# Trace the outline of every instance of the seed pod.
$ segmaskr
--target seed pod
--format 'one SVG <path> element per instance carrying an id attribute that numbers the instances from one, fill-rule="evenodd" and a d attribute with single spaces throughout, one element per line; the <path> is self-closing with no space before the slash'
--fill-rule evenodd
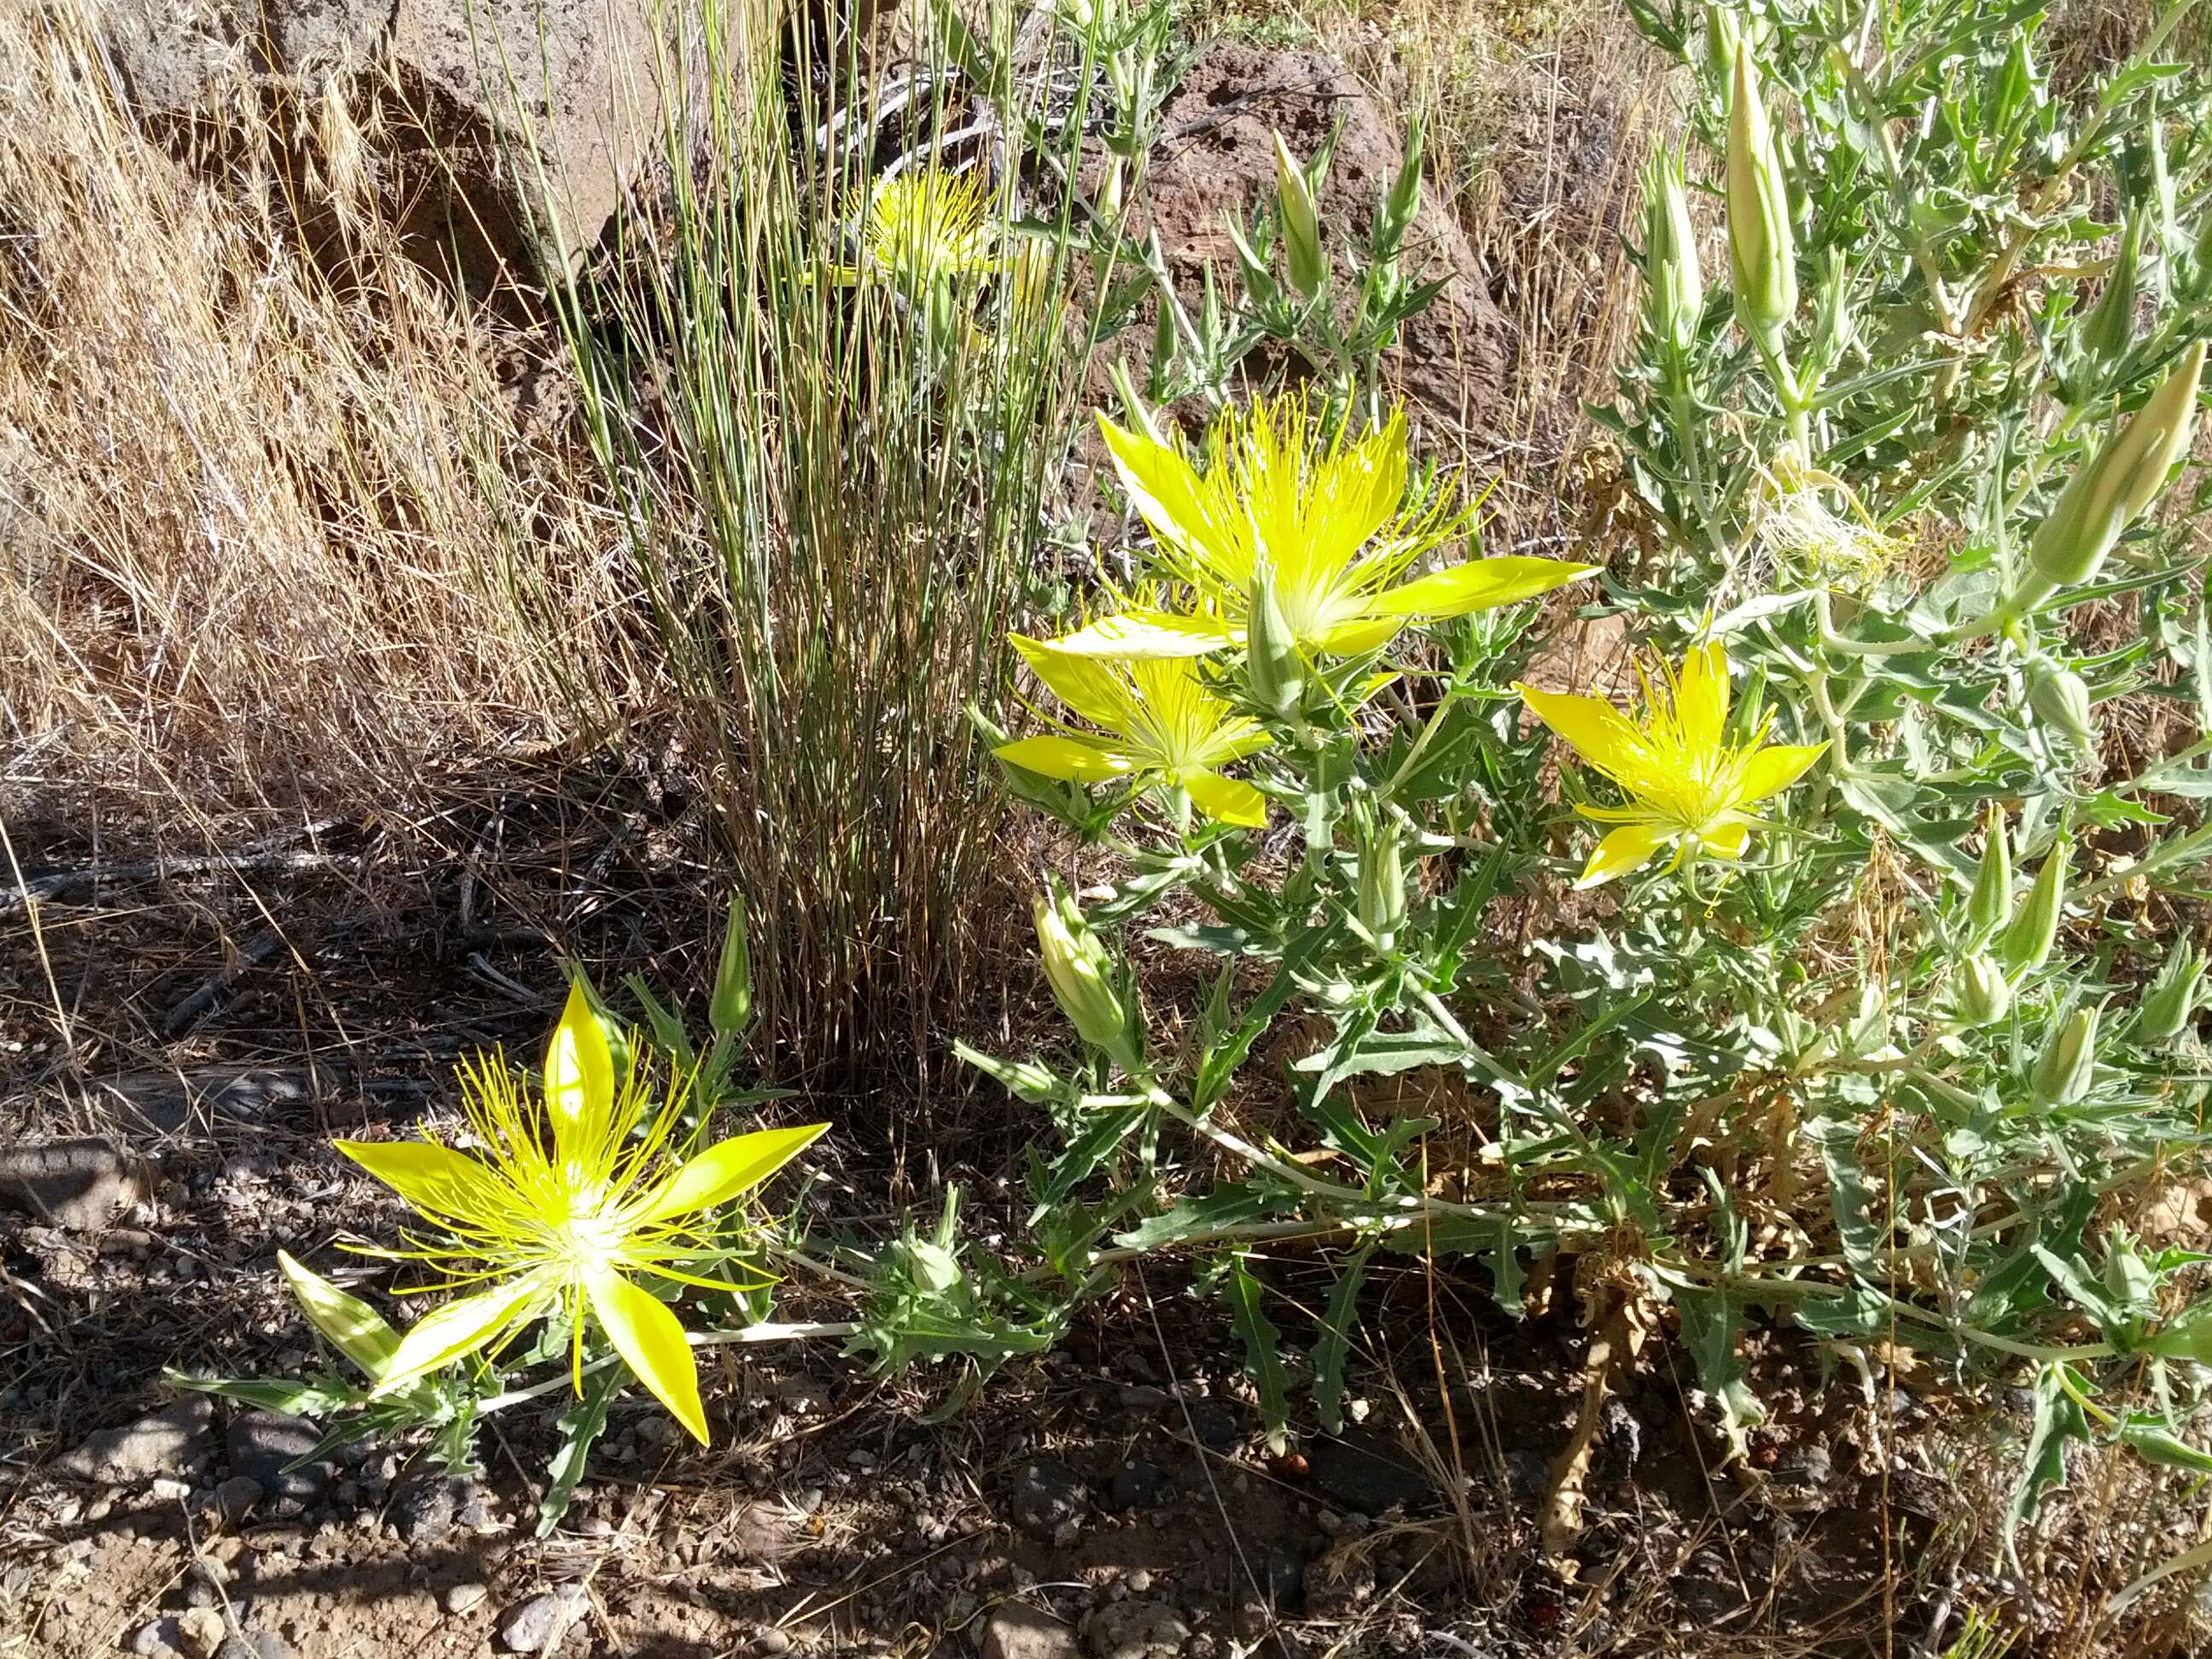
<path id="1" fill-rule="evenodd" d="M 1085 922 L 1072 900 L 1056 886 L 1035 898 L 1033 914 L 1042 963 L 1054 997 L 1081 1038 L 1133 1070 L 1137 1058 L 1129 1040 L 1126 1006 L 1116 987 L 1114 963 L 1103 943 Z"/>
<path id="2" fill-rule="evenodd" d="M 1382 947 L 1389 948 L 1407 915 L 1406 890 L 1400 830 L 1395 821 L 1384 813 L 1360 830 L 1357 867 L 1357 900 L 1358 920 Z"/>
<path id="3" fill-rule="evenodd" d="M 2088 462 L 2078 467 L 2032 541 L 2028 563 L 2043 592 L 2092 580 L 2121 535 L 2161 492 L 2175 464 L 2187 453 L 2197 394 L 2207 353 L 2204 341 L 2192 345 L 2166 381 Z"/>
<path id="4" fill-rule="evenodd" d="M 1739 40 L 1735 51 L 1726 161 L 1728 228 L 1736 301 L 1747 330 L 1771 351 L 1779 351 L 1781 332 L 1795 315 L 1798 304 L 1795 244 L 1783 168 L 1748 48 Z"/>
<path id="5" fill-rule="evenodd" d="M 2000 964 L 1986 956 L 1976 954 L 1960 964 L 1953 988 L 1954 1012 L 1959 1024 L 1967 1029 L 1979 1028 L 2002 1019 L 2010 1010 L 2012 989 Z"/>
<path id="6" fill-rule="evenodd" d="M 325 1279 L 280 1249 L 277 1255 L 278 1267 L 310 1322 L 335 1346 L 373 1379 L 380 1379 L 399 1345 L 398 1334 L 368 1304 Z"/>
<path id="7" fill-rule="evenodd" d="M 2074 1105 L 2087 1097 L 2093 1079 L 2100 1010 L 2094 1006 L 2076 1009 L 2051 1032 L 2030 1073 L 2029 1086 L 2033 1102 L 2045 1109 Z"/>
<path id="8" fill-rule="evenodd" d="M 2076 749 L 2086 750 L 2094 744 L 2096 732 L 2087 687 L 2077 674 L 2054 665 L 2044 665 L 2037 670 L 2030 684 L 2030 705 L 2040 723 L 2064 736 Z"/>
<path id="9" fill-rule="evenodd" d="M 1262 560 L 1256 562 L 1248 605 L 1246 635 L 1248 680 L 1255 702 L 1270 718 L 1288 720 L 1300 706 L 1305 685 L 1304 670 L 1291 629 L 1282 613 L 1270 567 Z"/>
<path id="10" fill-rule="evenodd" d="M 1309 302 L 1317 296 L 1328 275 L 1327 257 L 1322 246 L 1316 206 L 1304 170 L 1292 155 L 1279 133 L 1274 137 L 1277 166 L 1279 216 L 1284 238 L 1288 272 L 1293 288 Z"/>
<path id="11" fill-rule="evenodd" d="M 2136 1041 L 2147 1046 L 2163 1045 L 2184 1030 L 2196 1012 L 2206 963 L 2204 956 L 2192 947 L 2184 946 L 2169 957 L 2141 1003 L 2135 1034 Z"/>
<path id="12" fill-rule="evenodd" d="M 1682 157 L 1679 150 L 1662 150 L 1652 156 L 1644 176 L 1645 234 L 1645 321 L 1653 339 L 1675 353 L 1686 353 L 1694 343 L 1704 308 L 1704 292 L 1695 245 L 1695 233 L 1686 197 Z"/>
<path id="13" fill-rule="evenodd" d="M 2002 956 L 2009 973 L 2015 979 L 2042 966 L 2051 953 L 2063 912 L 2069 845 L 2061 838 L 2046 856 L 2025 903 L 2015 913 L 2003 939 Z"/>
<path id="14" fill-rule="evenodd" d="M 742 894 L 732 893 L 728 907 L 725 938 L 710 997 L 709 1025 L 719 1036 L 741 1033 L 750 1023 L 751 1009 L 751 985 L 746 912 Z"/>
<path id="15" fill-rule="evenodd" d="M 1973 939 L 1978 944 L 1992 939 L 2009 917 L 2012 908 L 2012 867 L 2002 809 L 1992 801 L 1986 812 L 1984 848 L 1967 907 L 1967 920 Z"/>

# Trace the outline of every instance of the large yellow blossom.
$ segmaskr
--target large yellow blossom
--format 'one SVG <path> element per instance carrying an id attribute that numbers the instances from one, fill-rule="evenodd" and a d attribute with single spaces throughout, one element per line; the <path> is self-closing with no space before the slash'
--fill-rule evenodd
<path id="1" fill-rule="evenodd" d="M 684 1265 L 719 1260 L 725 1251 L 709 1235 L 712 1212 L 764 1180 L 828 1127 L 821 1124 L 744 1134 L 695 1151 L 696 1135 L 678 1145 L 685 1096 L 678 1088 L 648 1115 L 646 1081 L 634 1065 L 618 1089 L 606 1035 L 579 988 L 573 988 L 545 1057 L 543 1110 L 526 1101 L 502 1059 L 480 1057 L 462 1067 L 463 1094 L 476 1152 L 467 1154 L 428 1139 L 385 1143 L 337 1142 L 339 1150 L 396 1192 L 446 1235 L 391 1254 L 439 1264 L 447 1279 L 431 1290 L 489 1285 L 438 1308 L 409 1328 L 376 1371 L 379 1392 L 387 1392 L 467 1354 L 504 1343 L 539 1316 L 558 1310 L 570 1321 L 579 1387 L 586 1314 L 597 1322 L 633 1371 L 702 1443 L 708 1438 L 694 1359 L 678 1315 L 633 1276 L 728 1291 L 732 1284 L 684 1273 Z"/>
<path id="2" fill-rule="evenodd" d="M 980 169 L 955 173 L 933 167 L 896 174 L 874 185 L 860 238 L 869 263 L 911 293 L 969 274 L 994 271 L 1005 263 L 998 252 L 999 228 L 989 214 L 988 182 Z M 838 266 L 832 270 L 842 282 L 858 279 L 853 267 Z"/>
<path id="3" fill-rule="evenodd" d="M 1408 446 L 1402 410 L 1352 441 L 1341 434 L 1323 444 L 1305 397 L 1297 393 L 1222 417 L 1212 432 L 1206 471 L 1199 473 L 1176 447 L 1146 431 L 1127 431 L 1101 417 L 1103 436 L 1125 489 L 1158 540 L 1164 571 L 1193 592 L 1194 615 L 1133 606 L 1052 643 L 1061 653 L 1125 658 L 1199 655 L 1241 641 L 1255 579 L 1265 570 L 1294 644 L 1304 656 L 1358 654 L 1385 644 L 1412 620 L 1455 616 L 1522 600 L 1595 573 L 1597 567 L 1533 557 L 1476 558 L 1405 580 L 1416 562 L 1468 530 L 1471 511 L 1443 494 L 1425 508 L 1407 508 Z"/>
<path id="4" fill-rule="evenodd" d="M 1730 860 L 1742 855 L 1757 818 L 1748 810 L 1787 787 L 1806 770 L 1827 745 L 1765 745 L 1765 724 L 1745 744 L 1730 744 L 1725 735 L 1729 704 L 1729 666 L 1723 647 L 1716 641 L 1690 651 L 1679 676 L 1662 665 L 1657 684 L 1640 670 L 1645 711 L 1634 721 L 1601 697 L 1544 691 L 1522 683 L 1515 688 L 1546 726 L 1571 745 L 1586 763 L 1618 784 L 1629 799 L 1622 807 L 1577 806 L 1583 817 L 1618 825 L 1603 837 L 1577 884 L 1600 885 L 1639 866 L 1671 842 L 1676 848 L 1674 868 L 1702 853 Z"/>
<path id="5" fill-rule="evenodd" d="M 1267 733 L 1205 687 L 1195 663 L 1176 658 L 1106 661 L 1060 653 L 1043 642 L 1016 635 L 1012 642 L 1039 678 L 1072 712 L 1103 730 L 1097 734 L 1060 721 L 1056 731 L 1007 743 L 994 751 L 1004 761 L 1052 777 L 1087 782 L 1125 777 L 1139 783 L 1154 780 L 1181 787 L 1206 816 L 1233 824 L 1255 828 L 1266 821 L 1266 799 L 1253 784 L 1222 776 L 1219 769 L 1267 745 Z"/>

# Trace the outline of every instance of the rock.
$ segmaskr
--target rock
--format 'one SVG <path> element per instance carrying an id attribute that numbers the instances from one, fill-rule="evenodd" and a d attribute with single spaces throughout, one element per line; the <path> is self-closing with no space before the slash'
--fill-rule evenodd
<path id="1" fill-rule="evenodd" d="M 1191 1630 L 1172 1606 L 1158 1599 L 1133 1598 L 1100 1605 L 1085 1617 L 1081 1628 L 1082 1650 L 1091 1659 L 1178 1659 L 1183 1644 L 1191 1636 Z"/>
<path id="2" fill-rule="evenodd" d="M 296 1650 L 279 1634 L 264 1630 L 257 1630 L 230 1637 L 216 1653 L 215 1659 L 299 1659 Z"/>
<path id="3" fill-rule="evenodd" d="M 1078 1524 L 1087 1510 L 1087 1493 L 1071 1468 L 1055 1457 L 1041 1457 L 1024 1462 L 1016 1473 L 1009 1500 L 1010 1511 L 1017 1524 L 1040 1541 L 1053 1542 L 1062 1529 Z"/>
<path id="4" fill-rule="evenodd" d="M 447 1613 L 456 1615 L 465 1613 L 483 1603 L 489 1596 L 489 1588 L 480 1582 L 468 1579 L 447 1587 L 441 1597 L 441 1604 Z"/>
<path id="5" fill-rule="evenodd" d="M 133 1633 L 128 1643 L 128 1650 L 142 1659 L 165 1659 L 180 1650 L 182 1639 L 178 1619 L 174 1616 L 165 1616 L 148 1621 Z"/>
<path id="6" fill-rule="evenodd" d="M 1225 218 L 1275 199 L 1274 133 L 1279 132 L 1297 155 L 1309 159 L 1334 134 L 1334 158 L 1317 204 L 1341 295 L 1355 286 L 1342 251 L 1346 232 L 1363 239 L 1401 160 L 1406 125 L 1401 114 L 1342 64 L 1321 50 L 1266 48 L 1223 37 L 1205 48 L 1161 116 L 1167 142 L 1157 151 L 1146 186 L 1154 223 L 1177 289 L 1195 301 L 1208 264 L 1224 276 L 1238 269 Z M 1479 260 L 1450 207 L 1430 191 L 1407 238 L 1401 258 L 1406 276 L 1444 278 L 1445 286 L 1430 307 L 1403 326 L 1399 346 L 1382 360 L 1382 378 L 1413 406 L 1416 417 L 1458 434 L 1495 432 L 1505 420 L 1515 333 L 1480 280 Z"/>
<path id="7" fill-rule="evenodd" d="M 87 1480 L 114 1486 L 133 1485 L 156 1477 L 195 1479 L 207 1472 L 212 1462 L 213 1407 L 207 1395 L 186 1395 L 162 1409 L 123 1426 L 95 1432 L 56 1462 L 60 1473 Z"/>
<path id="8" fill-rule="evenodd" d="M 1008 1603 L 994 1611 L 985 1626 L 980 1649 L 981 1659 L 1078 1659 L 1079 1650 L 1073 1633 L 1064 1625 L 1045 1614 L 1018 1603 Z"/>
<path id="9" fill-rule="evenodd" d="M 331 1483 L 333 1469 L 328 1460 L 301 1463 L 320 1445 L 322 1436 L 305 1419 L 271 1411 L 253 1410 L 241 1413 L 232 1421 L 226 1439 L 232 1474 L 252 1478 L 280 1513 L 295 1513 L 319 1501 Z"/>
<path id="10" fill-rule="evenodd" d="M 586 1596 L 581 1589 L 574 1585 L 536 1595 L 509 1607 L 499 1616 L 497 1639 L 503 1650 L 519 1653 L 547 1653 L 556 1648 L 586 1607 Z"/>
<path id="11" fill-rule="evenodd" d="M 213 1659 L 226 1640 L 228 1631 L 222 1614 L 212 1607 L 191 1607 L 179 1615 L 179 1650 L 188 1659 Z"/>
<path id="12" fill-rule="evenodd" d="M 137 110 L 173 125 L 216 125 L 225 107 L 279 87 L 311 105 L 330 88 L 346 100 L 363 143 L 359 171 L 392 214 L 404 245 L 416 258 L 481 289 L 511 274 L 550 273 L 593 248 L 631 190 L 662 160 L 671 128 L 695 142 L 706 106 L 708 53 L 701 8 L 644 0 L 94 0 L 90 10 Z M 723 22 L 717 56 L 735 85 L 748 7 L 709 9 Z"/>
<path id="13" fill-rule="evenodd" d="M 1395 1507 L 1415 1505 L 1431 1495 L 1432 1488 L 1429 1475 L 1389 1438 L 1374 1431 L 1354 1427 L 1341 1437 L 1317 1440 L 1307 1449 L 1310 1476 L 1315 1489 L 1339 1507 L 1373 1516 Z"/>
<path id="14" fill-rule="evenodd" d="M 386 1519 L 401 1537 L 413 1543 L 433 1544 L 442 1541 L 453 1529 L 459 1507 L 472 1495 L 472 1483 L 465 1479 L 434 1474 L 409 1476 L 394 1489 L 386 1512 Z"/>
<path id="15" fill-rule="evenodd" d="M 1188 1407 L 1188 1426 L 1203 1447 L 1224 1453 L 1234 1449 L 1244 1438 L 1242 1415 L 1231 1402 L 1212 1397 L 1204 1397 L 1190 1401 Z"/>
<path id="16" fill-rule="evenodd" d="M 763 1632 L 750 1644 L 750 1652 L 762 1659 L 775 1659 L 790 1652 L 795 1642 L 787 1631 L 778 1628 L 772 1628 Z"/>
<path id="17" fill-rule="evenodd" d="M 1300 1556 L 1278 1544 L 1267 1550 L 1264 1574 L 1270 1601 L 1277 1613 L 1294 1614 L 1303 1607 L 1305 1562 Z"/>
<path id="18" fill-rule="evenodd" d="M 225 1480 L 216 1486 L 215 1495 L 216 1510 L 226 1523 L 234 1526 L 246 1519 L 264 1498 L 265 1492 L 260 1482 L 250 1474 L 238 1474 Z"/>
<path id="19" fill-rule="evenodd" d="M 151 1170 L 143 1161 L 130 1157 L 105 1138 L 88 1137 L 36 1143 L 15 1143 L 0 1148 L 0 1206 L 33 1216 L 53 1226 L 74 1231 L 95 1231 L 104 1227 L 119 1210 L 151 1196 Z"/>
<path id="20" fill-rule="evenodd" d="M 1115 1471 L 1111 1487 L 1111 1500 L 1115 1507 L 1123 1510 L 1151 1506 L 1158 1501 L 1166 1486 L 1166 1473 L 1156 1465 L 1140 1459 L 1132 1459 Z"/>

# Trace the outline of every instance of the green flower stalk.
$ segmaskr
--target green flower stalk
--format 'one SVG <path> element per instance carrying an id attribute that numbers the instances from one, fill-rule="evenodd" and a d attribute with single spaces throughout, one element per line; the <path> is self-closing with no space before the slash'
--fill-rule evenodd
<path id="1" fill-rule="evenodd" d="M 1679 149 L 1656 153 L 1644 173 L 1645 232 L 1645 326 L 1664 350 L 1680 356 L 1693 347 L 1704 309 L 1705 295 L 1684 180 L 1683 158 Z"/>
<path id="2" fill-rule="evenodd" d="M 2077 469 L 2032 541 L 2027 568 L 2014 592 L 1995 615 L 2000 625 L 2018 619 L 2058 589 L 2094 580 L 2118 539 L 2161 493 L 2174 466 L 2187 455 L 2206 356 L 2206 343 L 2201 340 L 2191 347 L 2166 380 L 2092 459 Z"/>
<path id="3" fill-rule="evenodd" d="M 2051 1031 L 2030 1073 L 2029 1088 L 2035 1104 L 2048 1109 L 2075 1105 L 2087 1096 L 2094 1077 L 2095 1048 L 2100 1009 L 2092 1006 L 2077 1009 Z"/>
<path id="4" fill-rule="evenodd" d="M 1960 964 L 1953 988 L 1954 1015 L 1962 1029 L 1978 1029 L 2004 1018 L 2011 1006 L 2013 991 L 2002 967 L 1987 956 L 1976 953 Z"/>
<path id="5" fill-rule="evenodd" d="M 1796 314 L 1798 303 L 1795 246 L 1784 171 L 1749 50 L 1739 39 L 1735 48 L 1726 161 L 1726 185 L 1729 240 L 1736 301 L 1746 327 L 1771 360 L 1783 361 L 1783 331 Z"/>
<path id="6" fill-rule="evenodd" d="M 1126 1004 L 1116 984 L 1118 975 L 1112 957 L 1066 890 L 1054 882 L 1034 900 L 1033 913 L 1042 966 L 1056 1000 L 1084 1042 L 1107 1053 L 1126 1070 L 1137 1070 L 1142 1061 L 1130 1039 Z"/>
<path id="7" fill-rule="evenodd" d="M 1358 836 L 1356 896 L 1360 924 L 1383 950 L 1390 947 L 1407 917 L 1407 902 L 1401 831 L 1396 822 L 1387 814 L 1378 814 L 1359 826 Z"/>
<path id="8" fill-rule="evenodd" d="M 2187 1026 L 2197 1009 L 2206 964 L 2204 954 L 2185 945 L 2168 958 L 2141 1004 L 2135 1035 L 2137 1042 L 2147 1046 L 2160 1046 L 2170 1042 Z"/>
<path id="9" fill-rule="evenodd" d="M 2009 973 L 2016 979 L 2041 967 L 2048 958 L 2055 942 L 2063 907 L 2069 852 L 2069 844 L 2063 838 L 2051 848 L 2040 868 L 2026 902 L 2014 915 L 2004 937 L 2002 955 Z"/>
<path id="10" fill-rule="evenodd" d="M 1967 919 L 1972 936 L 1978 945 L 1993 939 L 2011 915 L 2013 873 L 2002 809 L 1992 801 L 1986 811 L 1984 849 L 1967 904 Z"/>

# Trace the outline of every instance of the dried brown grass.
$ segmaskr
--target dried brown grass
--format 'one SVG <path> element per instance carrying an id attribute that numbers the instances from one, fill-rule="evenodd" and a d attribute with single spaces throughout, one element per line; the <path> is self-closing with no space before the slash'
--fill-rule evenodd
<path id="1" fill-rule="evenodd" d="M 198 173 L 134 125 L 80 15 L 20 7 L 0 13 L 0 686 L 16 812 L 37 797 L 88 811 L 103 790 L 144 799 L 155 817 L 358 799 L 405 802 L 427 756 L 542 741 L 558 729 L 565 688 L 526 618 L 592 616 L 613 602 L 607 571 L 592 555 L 590 513 L 555 457 L 532 450 L 493 368 L 495 340 L 402 257 L 350 189 L 360 139 L 340 99 L 297 114 L 308 166 L 258 110 L 198 137 L 224 151 L 224 169 Z M 317 210 L 349 258 L 319 268 L 295 228 L 304 206 Z"/>

